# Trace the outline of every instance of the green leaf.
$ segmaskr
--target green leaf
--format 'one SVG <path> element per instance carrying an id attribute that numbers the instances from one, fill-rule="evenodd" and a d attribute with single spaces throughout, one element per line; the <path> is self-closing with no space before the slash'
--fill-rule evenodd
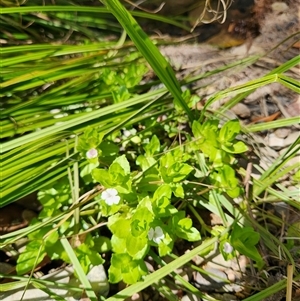
<path id="1" fill-rule="evenodd" d="M 131 234 L 136 237 L 147 234 L 149 228 L 149 224 L 154 220 L 153 214 L 148 208 L 139 206 L 139 207 L 136 211 L 132 217 L 131 230 Z"/>
<path id="2" fill-rule="evenodd" d="M 261 269 L 264 264 L 263 260 L 256 247 L 255 246 L 259 241 L 260 237 L 259 233 L 255 232 L 252 227 L 241 227 L 236 224 L 235 224 L 233 228 L 233 229 L 230 240 L 231 245 L 239 252 L 244 255 L 245 255 L 254 260 L 257 262 L 259 269 L 260 267 Z"/>
<path id="3" fill-rule="evenodd" d="M 16 270 L 18 274 L 18 275 L 22 275 L 30 271 L 36 265 L 40 263 L 46 255 L 45 248 L 43 241 L 39 240 L 34 240 L 36 241 L 32 241 L 27 244 L 25 250 L 22 252 L 18 258 L 17 263 Z"/>
<path id="4" fill-rule="evenodd" d="M 192 221 L 190 218 L 186 218 L 185 216 L 185 212 L 184 211 L 180 211 L 178 212 L 172 216 L 172 228 L 175 234 L 179 237 L 189 241 L 196 241 L 200 240 L 201 237 L 199 232 L 196 228 L 192 227 Z"/>
<path id="5" fill-rule="evenodd" d="M 158 170 L 154 167 L 151 167 L 143 173 L 143 175 L 139 180 L 137 186 L 138 186 L 138 190 L 144 192 L 153 192 L 157 189 L 158 185 L 159 182 L 160 184 L 161 178 L 160 179 L 159 174 Z"/>
<path id="6" fill-rule="evenodd" d="M 44 226 L 46 227 L 41 227 L 36 231 L 33 232 L 29 234 L 28 235 L 29 240 L 34 241 L 34 240 L 38 240 L 42 241 L 44 240 L 44 236 L 50 231 L 53 229 L 52 226 Z"/>
<path id="7" fill-rule="evenodd" d="M 122 274 L 121 269 L 117 268 L 112 265 L 111 265 L 108 271 L 109 281 L 111 283 L 119 283 L 123 278 Z M 114 253 L 113 256 L 115 255 Z"/>
<path id="8" fill-rule="evenodd" d="M 136 160 L 136 164 L 141 167 L 142 171 L 146 171 L 148 169 L 156 163 L 156 160 L 154 158 L 142 155 L 139 155 Z"/>
<path id="9" fill-rule="evenodd" d="M 179 237 L 184 239 L 188 241 L 199 241 L 201 238 L 201 236 L 199 232 L 195 227 L 191 227 L 190 229 L 186 230 L 182 230 L 176 231 L 176 235 Z"/>
<path id="10" fill-rule="evenodd" d="M 188 174 L 193 170 L 193 167 L 185 163 L 174 163 L 174 164 L 168 167 L 160 166 L 160 173 L 165 183 L 174 183 L 179 182 L 185 179 Z"/>
<path id="11" fill-rule="evenodd" d="M 58 240 L 55 244 L 51 245 L 47 245 L 46 250 L 47 255 L 53 260 L 60 259 L 60 260 L 64 260 L 65 262 L 69 262 L 69 259 L 65 250 L 60 242 L 60 240 Z"/>
<path id="12" fill-rule="evenodd" d="M 174 245 L 174 243 L 173 239 L 169 236 L 167 232 L 163 231 L 166 233 L 166 237 L 158 246 L 158 247 L 159 256 L 165 256 L 171 253 L 173 249 Z"/>
<path id="13" fill-rule="evenodd" d="M 113 254 L 111 260 L 111 265 L 109 269 L 109 278 L 110 282 L 114 283 L 118 282 L 123 279 L 124 283 L 131 284 L 136 283 L 143 276 L 147 274 L 148 272 L 147 268 L 145 264 L 142 260 L 133 260 L 131 256 L 127 254 Z"/>
<path id="14" fill-rule="evenodd" d="M 98 131 L 90 126 L 87 126 L 84 133 L 79 139 L 79 142 L 77 148 L 82 154 L 84 156 L 87 151 L 92 148 L 95 148 L 101 143 L 104 136 L 104 134 L 102 133 L 98 133 Z"/>
<path id="15" fill-rule="evenodd" d="M 171 184 L 171 188 L 172 190 L 174 195 L 179 198 L 184 198 L 184 190 L 181 183 L 177 183 L 172 185 Z"/>
<path id="16" fill-rule="evenodd" d="M 130 99 L 131 95 L 126 86 L 122 85 L 117 88 L 117 89 L 112 91 L 111 93 L 112 93 L 114 103 L 120 103 L 126 100 Z"/>
<path id="17" fill-rule="evenodd" d="M 113 216 L 109 218 L 108 222 L 108 226 L 111 232 L 115 235 L 120 238 L 126 238 L 129 234 L 131 230 L 131 219 L 128 219 L 121 216 L 117 217 L 118 216 Z"/>
<path id="18" fill-rule="evenodd" d="M 228 165 L 224 164 L 221 168 L 217 168 L 214 172 L 210 174 L 210 177 L 212 181 L 215 186 L 220 188 L 227 193 L 230 197 L 234 198 L 239 196 L 241 192 L 241 190 L 239 186 L 239 182 L 236 176 L 234 169 L 232 168 Z"/>
<path id="19" fill-rule="evenodd" d="M 114 186 L 113 181 L 111 178 L 110 174 L 107 170 L 101 169 L 97 169 L 97 168 L 92 170 L 92 176 L 94 180 L 102 185 L 107 188 L 115 187 Z"/>
<path id="20" fill-rule="evenodd" d="M 126 238 L 120 238 L 115 235 L 112 235 L 111 239 L 111 243 L 112 249 L 114 253 L 123 253 L 127 251 L 126 246 Z"/>
<path id="21" fill-rule="evenodd" d="M 114 163 L 118 163 L 120 165 L 124 172 L 124 175 L 126 175 L 130 174 L 130 165 L 125 155 L 123 155 L 118 157 L 113 161 L 113 165 Z"/>
<path id="22" fill-rule="evenodd" d="M 224 124 L 221 129 L 219 135 L 219 139 L 221 143 L 225 143 L 234 139 L 235 139 L 236 135 L 240 133 L 240 125 L 239 120 L 230 120 Z"/>
<path id="23" fill-rule="evenodd" d="M 163 197 L 165 197 L 169 199 L 171 198 L 172 191 L 170 185 L 168 184 L 164 184 L 160 186 L 159 186 L 154 193 L 153 198 L 153 200 L 155 200 L 159 199 Z"/>
<path id="24" fill-rule="evenodd" d="M 153 210 L 155 214 L 156 217 L 169 217 L 176 213 L 178 211 L 171 203 L 170 199 L 165 196 L 163 196 L 163 197 L 155 201 L 153 205 Z"/>
<path id="25" fill-rule="evenodd" d="M 119 147 L 115 144 L 113 142 L 107 141 L 102 141 L 99 147 L 102 152 L 102 156 L 107 157 L 112 156 L 116 156 L 119 152 Z"/>
<path id="26" fill-rule="evenodd" d="M 104 263 L 104 261 L 97 251 L 96 251 L 90 248 L 92 247 L 86 244 L 87 243 L 82 243 L 74 250 L 80 263 L 82 268 L 86 274 L 87 274 L 91 265 L 96 266 Z"/>
<path id="27" fill-rule="evenodd" d="M 145 257 L 147 253 L 148 250 L 149 252 L 148 240 L 146 236 L 138 236 L 136 237 L 132 235 L 128 235 L 126 239 L 126 248 L 129 255 L 132 256 L 133 259 L 141 259 Z"/>
<path id="28" fill-rule="evenodd" d="M 114 161 L 110 166 L 109 169 L 109 173 L 112 181 L 114 185 L 120 185 L 129 178 L 126 177 L 125 171 L 122 166 L 118 163 Z"/>
<path id="29" fill-rule="evenodd" d="M 94 237 L 94 244 L 93 249 L 98 252 L 100 253 L 104 253 L 110 251 L 112 247 L 112 245 L 111 240 L 107 237 L 104 236 Z"/>
<path id="30" fill-rule="evenodd" d="M 189 218 L 181 218 L 183 219 L 179 220 L 178 225 L 178 227 L 183 228 L 181 229 L 187 230 L 191 228 L 192 226 L 192 220 Z"/>
<path id="31" fill-rule="evenodd" d="M 99 166 L 99 165 L 98 158 L 96 163 L 89 163 L 84 166 L 81 170 L 80 172 L 80 176 L 84 181 L 87 185 L 88 184 L 93 182 L 92 171 L 93 170 Z"/>
<path id="32" fill-rule="evenodd" d="M 44 241 L 45 241 L 45 247 L 48 248 L 46 247 L 56 244 L 59 239 L 59 235 L 57 231 L 53 231 L 50 235 L 48 235 Z"/>
<path id="33" fill-rule="evenodd" d="M 226 145 L 221 145 L 222 149 L 227 152 L 233 154 L 237 154 L 245 152 L 249 149 L 248 148 L 243 141 L 239 141 L 235 143 L 232 143 L 232 145 L 228 146 L 225 144 Z"/>
<path id="34" fill-rule="evenodd" d="M 153 135 L 150 141 L 144 148 L 145 151 L 147 156 L 152 157 L 154 154 L 159 152 L 160 150 L 160 142 L 156 135 Z"/>

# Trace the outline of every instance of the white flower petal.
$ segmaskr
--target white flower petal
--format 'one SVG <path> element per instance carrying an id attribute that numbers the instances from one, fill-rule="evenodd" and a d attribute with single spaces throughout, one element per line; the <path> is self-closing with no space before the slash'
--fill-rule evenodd
<path id="1" fill-rule="evenodd" d="M 117 190 L 113 188 L 109 188 L 102 192 L 101 197 L 105 202 L 106 204 L 110 206 L 114 204 L 118 204 L 119 203 L 121 198 L 120 197 Z"/>
<path id="2" fill-rule="evenodd" d="M 228 254 L 232 253 L 233 252 L 233 248 L 230 243 L 226 242 L 223 246 L 223 251 Z"/>
<path id="3" fill-rule="evenodd" d="M 161 227 L 157 226 L 156 225 L 155 229 L 151 228 L 148 233 L 148 236 L 149 240 L 154 240 L 152 241 L 158 244 L 163 240 L 165 236 Z"/>
<path id="4" fill-rule="evenodd" d="M 98 153 L 97 149 L 93 148 L 91 149 L 90 150 L 86 152 L 86 157 L 89 159 L 97 158 L 98 157 Z"/>
<path id="5" fill-rule="evenodd" d="M 155 229 L 151 228 L 150 229 L 148 232 L 148 236 L 149 240 L 152 240 L 154 235 L 154 230 Z"/>
<path id="6" fill-rule="evenodd" d="M 164 235 L 163 232 L 162 228 L 158 226 L 155 227 L 155 232 L 157 236 L 161 236 Z"/>

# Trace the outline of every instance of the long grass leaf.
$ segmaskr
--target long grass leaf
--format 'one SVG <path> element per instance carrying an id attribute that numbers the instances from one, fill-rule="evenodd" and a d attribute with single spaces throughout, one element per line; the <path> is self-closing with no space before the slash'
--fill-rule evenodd
<path id="1" fill-rule="evenodd" d="M 177 104 L 182 107 L 188 116 L 191 122 L 194 120 L 194 116 L 182 97 L 182 93 L 180 85 L 176 78 L 172 69 L 170 65 L 163 56 L 147 35 L 135 20 L 126 9 L 122 6 L 118 0 L 108 0 L 110 1 L 103 0 L 103 2 L 115 16 L 127 33 L 138 49 L 142 54 L 151 66 L 156 74 L 165 85 L 168 89 L 174 98 Z"/>
<path id="2" fill-rule="evenodd" d="M 94 292 L 92 287 L 84 272 L 78 259 L 75 253 L 68 240 L 64 237 L 62 239 L 61 237 L 61 242 L 69 258 L 73 265 L 78 277 L 82 284 L 87 295 L 91 301 L 97 301 L 98 299 L 95 293 Z"/>

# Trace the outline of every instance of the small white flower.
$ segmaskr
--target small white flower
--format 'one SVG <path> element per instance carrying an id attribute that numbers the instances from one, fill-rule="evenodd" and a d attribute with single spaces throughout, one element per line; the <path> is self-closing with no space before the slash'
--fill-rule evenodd
<path id="1" fill-rule="evenodd" d="M 228 254 L 232 253 L 233 252 L 233 248 L 230 243 L 226 242 L 223 246 L 223 251 Z"/>
<path id="2" fill-rule="evenodd" d="M 90 150 L 86 152 L 86 157 L 89 159 L 93 159 L 98 157 L 98 152 L 95 148 L 91 148 Z"/>
<path id="3" fill-rule="evenodd" d="M 119 203 L 121 198 L 120 197 L 117 190 L 113 188 L 109 188 L 102 192 L 101 197 L 105 202 L 107 205 L 112 206 L 113 204 L 117 204 Z"/>
<path id="4" fill-rule="evenodd" d="M 131 132 L 128 130 L 124 130 L 123 135 L 128 138 L 130 135 L 131 137 Z"/>
<path id="5" fill-rule="evenodd" d="M 159 244 L 165 237 L 165 236 L 161 227 L 157 226 L 156 225 L 155 229 L 151 228 L 150 229 L 148 232 L 148 236 L 149 240 L 153 240 L 155 243 Z"/>

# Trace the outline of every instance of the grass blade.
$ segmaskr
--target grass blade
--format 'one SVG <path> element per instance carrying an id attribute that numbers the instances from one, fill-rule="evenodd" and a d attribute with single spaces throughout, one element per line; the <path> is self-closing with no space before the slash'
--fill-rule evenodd
<path id="1" fill-rule="evenodd" d="M 104 0 L 103 2 L 115 16 L 127 33 L 138 49 L 142 54 L 151 66 L 156 74 L 165 85 L 168 89 L 174 98 L 177 104 L 183 108 L 188 116 L 190 121 L 194 121 L 194 116 L 182 97 L 182 93 L 180 85 L 176 78 L 172 68 L 169 64 L 139 25 L 126 9 L 122 6 L 118 0 L 112 0 L 108 1 Z"/>

